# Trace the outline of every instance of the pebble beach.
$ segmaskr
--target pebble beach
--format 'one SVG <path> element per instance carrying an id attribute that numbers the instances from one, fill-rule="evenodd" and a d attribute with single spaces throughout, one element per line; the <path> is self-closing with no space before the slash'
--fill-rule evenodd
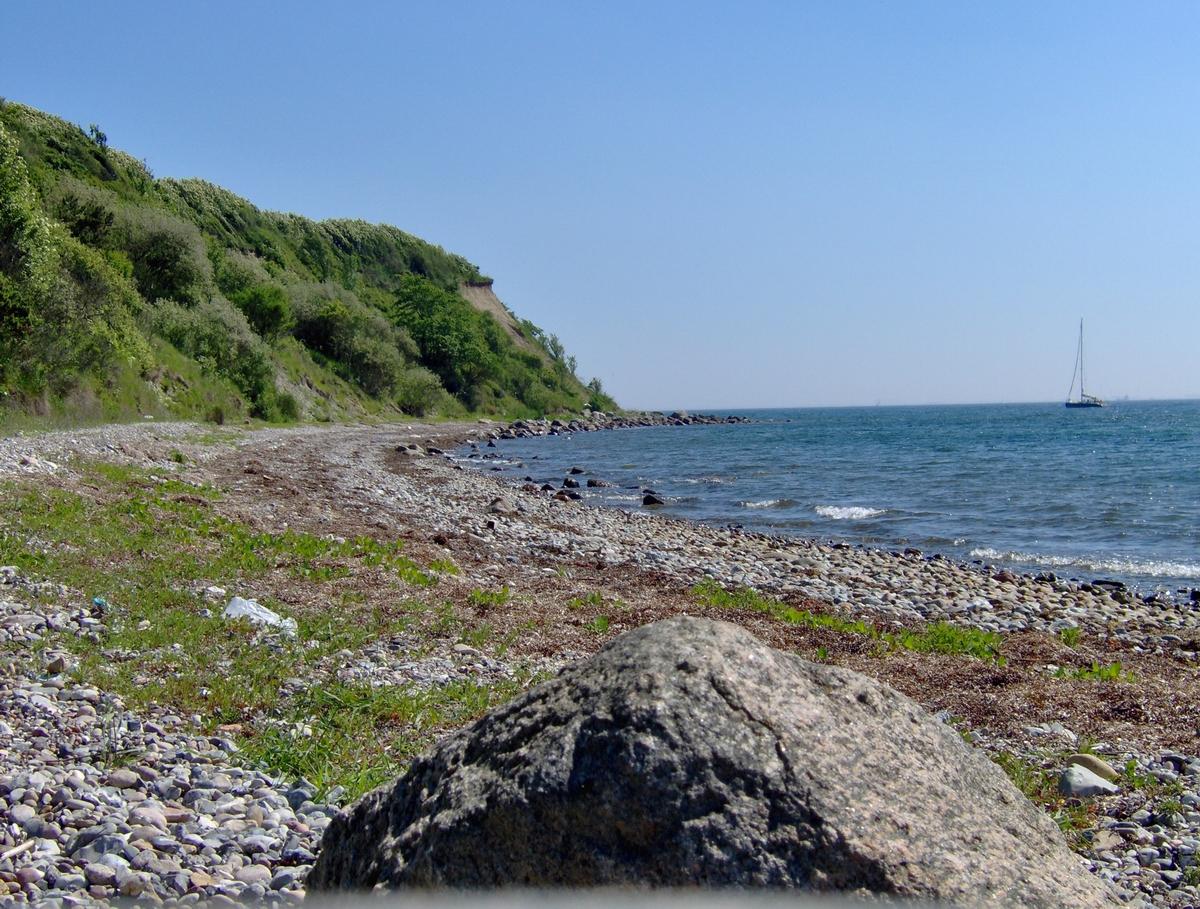
<path id="1" fill-rule="evenodd" d="M 992 723 L 987 714 L 963 716 L 944 692 L 921 688 L 908 652 L 880 660 L 878 674 L 950 722 L 963 723 L 964 737 L 993 754 L 1014 754 L 1056 776 L 1069 768 L 1071 752 L 1095 753 L 1117 776 L 1111 794 L 1068 796 L 1087 809 L 1087 827 L 1076 832 L 1079 860 L 1131 903 L 1186 907 L 1200 902 L 1192 861 L 1200 844 L 1200 750 L 1192 698 L 1200 646 L 1200 601 L 1137 596 L 1122 586 L 1019 573 L 909 549 L 874 549 L 697 524 L 661 516 L 652 505 L 633 512 L 599 508 L 571 498 L 569 490 L 500 480 L 489 474 L 488 442 L 502 437 L 601 430 L 636 433 L 638 421 L 597 417 L 588 421 L 406 425 L 231 431 L 217 443 L 196 441 L 202 429 L 188 424 L 122 426 L 0 439 L 0 480 L 68 483 L 82 460 L 110 460 L 221 487 L 230 513 L 253 513 L 262 527 L 304 527 L 335 534 L 352 519 L 415 542 L 409 547 L 455 561 L 462 572 L 442 585 L 447 591 L 502 587 L 517 594 L 509 612 L 586 587 L 624 605 L 606 612 L 603 632 L 541 630 L 505 653 L 451 639 L 430 641 L 410 632 L 336 654 L 294 683 L 299 689 L 330 677 L 379 685 L 437 686 L 458 679 L 500 680 L 545 675 L 604 644 L 606 636 L 674 611 L 703 611 L 687 599 L 695 584 L 714 583 L 888 630 L 946 623 L 998 634 L 1009 656 L 999 669 L 964 663 L 963 677 L 996 674 L 1029 704 L 1028 712 Z M 114 694 L 76 677 L 70 659 L 53 646 L 57 635 L 85 637 L 104 648 L 111 620 L 108 604 L 53 578 L 0 567 L 0 897 L 14 903 L 79 906 L 129 898 L 151 903 L 251 900 L 298 903 L 323 830 L 344 797 L 244 760 L 236 731 L 202 730 L 197 718 L 162 707 L 131 710 Z M 1109 686 L 1077 676 L 1058 682 L 1070 658 L 1063 637 L 1080 636 L 1103 666 L 1120 663 L 1127 676 Z M 757 633 L 792 634 L 761 615 L 734 616 Z M 876 658 L 851 641 L 844 662 L 861 672 Z M 197 608 L 217 595 L 196 579 Z M 653 425 L 705 418 L 658 415 Z M 1106 713 L 1091 702 L 1125 703 Z"/>

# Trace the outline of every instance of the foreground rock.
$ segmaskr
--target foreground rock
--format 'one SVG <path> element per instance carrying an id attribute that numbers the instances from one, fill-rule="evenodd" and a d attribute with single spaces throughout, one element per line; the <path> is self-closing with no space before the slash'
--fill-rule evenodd
<path id="1" fill-rule="evenodd" d="M 447 739 L 392 786 L 376 790 L 330 824 L 307 886 L 313 890 L 394 887 L 598 886 L 606 885 L 791 887 L 914 896 L 970 904 L 1008 903 L 1029 906 L 1102 906 L 1114 900 L 1103 884 L 1086 874 L 1052 822 L 1019 794 L 998 768 L 896 691 L 855 673 L 810 663 L 771 649 L 737 626 L 679 617 L 622 635 L 593 658 Z"/>

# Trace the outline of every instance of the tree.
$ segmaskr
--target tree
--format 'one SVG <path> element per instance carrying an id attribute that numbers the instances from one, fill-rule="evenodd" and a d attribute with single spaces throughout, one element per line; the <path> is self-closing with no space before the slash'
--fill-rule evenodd
<path id="1" fill-rule="evenodd" d="M 489 340 L 488 328 L 483 321 L 486 317 L 457 295 L 441 289 L 426 279 L 413 275 L 403 277 L 396 297 L 395 312 L 396 321 L 408 330 L 420 349 L 422 364 L 436 374 L 450 392 L 464 402 L 471 402 L 481 383 L 494 376 L 497 368 L 497 359 Z"/>

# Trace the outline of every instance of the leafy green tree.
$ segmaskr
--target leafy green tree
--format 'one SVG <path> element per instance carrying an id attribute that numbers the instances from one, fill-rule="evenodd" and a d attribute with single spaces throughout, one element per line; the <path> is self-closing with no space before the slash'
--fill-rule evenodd
<path id="1" fill-rule="evenodd" d="M 607 412 L 617 410 L 617 405 L 613 398 L 606 393 L 599 378 L 592 378 L 587 385 L 589 396 L 587 406 L 592 410 Z"/>
<path id="2" fill-rule="evenodd" d="M 420 350 L 422 363 L 436 375 L 453 395 L 468 403 L 478 394 L 480 384 L 495 375 L 497 366 L 495 355 L 482 322 L 486 317 L 476 311 L 460 297 L 438 287 L 428 280 L 415 275 L 407 275 L 402 280 L 396 298 L 395 310 L 397 321 L 407 329 Z"/>

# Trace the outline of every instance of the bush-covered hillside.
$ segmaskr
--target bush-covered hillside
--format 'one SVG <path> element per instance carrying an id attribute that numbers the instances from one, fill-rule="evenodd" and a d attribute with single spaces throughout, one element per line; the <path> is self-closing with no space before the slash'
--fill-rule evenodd
<path id="1" fill-rule="evenodd" d="M 322 221 L 268 211 L 204 180 L 155 179 L 144 162 L 111 147 L 99 127 L 84 129 L 18 103 L 0 101 L 0 420 L 18 413 L 59 414 L 72 419 L 111 419 L 150 413 L 216 419 L 335 419 L 372 413 L 451 414 L 474 411 L 521 416 L 615 406 L 595 381 L 583 386 L 557 338 L 508 313 L 484 290 L 504 320 L 463 298 L 491 285 L 472 263 L 393 227 L 352 220 Z"/>

